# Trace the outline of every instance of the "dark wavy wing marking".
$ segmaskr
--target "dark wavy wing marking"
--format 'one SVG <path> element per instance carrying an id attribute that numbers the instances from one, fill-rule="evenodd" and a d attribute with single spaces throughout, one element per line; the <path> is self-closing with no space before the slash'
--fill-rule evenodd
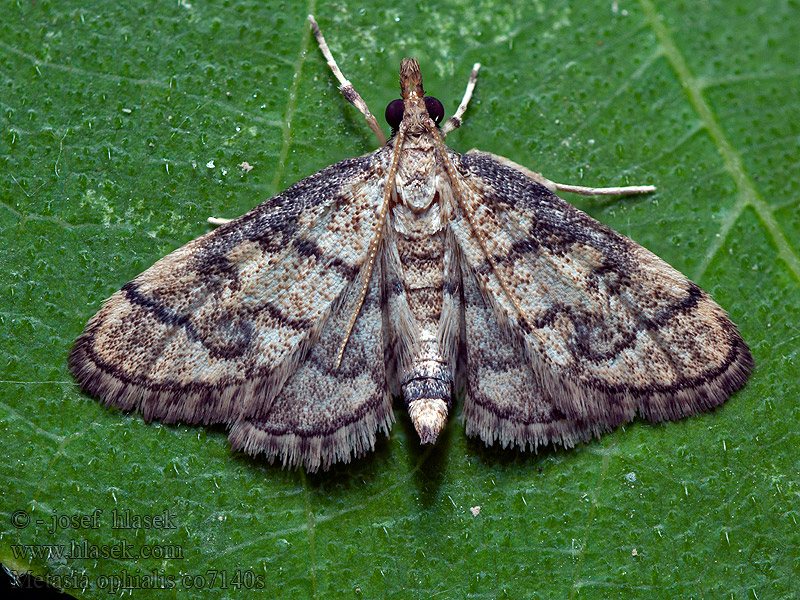
<path id="1" fill-rule="evenodd" d="M 126 410 L 140 409 L 147 419 L 195 422 L 234 422 L 245 408 L 270 402 L 321 331 L 332 310 L 363 266 L 385 179 L 381 151 L 337 163 L 301 181 L 237 219 L 185 245 L 154 264 L 107 300 L 74 344 L 68 364 L 84 390 Z"/>
<path id="2" fill-rule="evenodd" d="M 387 392 L 384 352 L 383 322 L 380 291 L 382 283 L 381 267 L 379 263 L 373 273 L 368 292 L 348 342 L 342 363 L 338 369 L 332 368 L 352 311 L 356 310 L 360 288 L 356 285 L 349 286 L 345 296 L 326 324 L 317 342 L 309 350 L 307 358 L 289 378 L 271 403 L 254 406 L 235 423 L 230 434 L 231 445 L 252 454 L 265 453 L 271 461 L 277 458 L 290 467 L 302 465 L 310 472 L 328 469 L 334 462 L 345 462 L 374 449 L 378 429 L 388 434 L 393 422 L 391 397 Z"/>
<path id="3" fill-rule="evenodd" d="M 475 231 L 460 211 L 451 224 L 470 271 L 502 329 L 519 339 L 539 390 L 530 397 L 551 399 L 554 408 L 572 422 L 592 422 L 603 428 L 631 420 L 637 413 L 650 420 L 675 419 L 717 406 L 744 384 L 753 366 L 750 352 L 725 312 L 700 288 L 650 252 L 568 204 L 520 172 L 481 154 L 451 155 L 460 172 L 463 210 L 471 213 Z M 522 436 L 514 441 L 536 444 L 545 438 Z M 476 237 L 484 239 L 489 258 Z M 502 278 L 510 294 L 499 284 Z M 491 412 L 491 400 L 484 407 Z"/>
<path id="4" fill-rule="evenodd" d="M 522 339 L 501 326 L 492 307 L 485 301 L 474 273 L 467 268 L 462 272 L 466 345 L 466 377 L 467 393 L 462 413 L 467 435 L 479 437 L 490 445 L 499 442 L 502 446 L 517 445 L 524 449 L 536 450 L 538 446 L 550 443 L 571 446 L 609 429 L 609 425 L 595 420 L 579 420 L 569 418 L 559 409 L 549 390 L 541 385 L 525 353 Z"/>

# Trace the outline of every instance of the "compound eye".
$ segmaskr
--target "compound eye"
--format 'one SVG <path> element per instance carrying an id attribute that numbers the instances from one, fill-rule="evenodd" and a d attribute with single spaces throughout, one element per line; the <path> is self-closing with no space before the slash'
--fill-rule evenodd
<path id="1" fill-rule="evenodd" d="M 404 101 L 401 99 L 395 99 L 388 104 L 385 111 L 385 119 L 392 129 L 393 130 L 397 130 L 403 118 L 404 110 Z"/>
<path id="2" fill-rule="evenodd" d="M 435 97 L 426 96 L 424 99 L 426 108 L 429 115 L 438 126 L 440 124 L 444 116 L 444 108 L 441 102 Z"/>

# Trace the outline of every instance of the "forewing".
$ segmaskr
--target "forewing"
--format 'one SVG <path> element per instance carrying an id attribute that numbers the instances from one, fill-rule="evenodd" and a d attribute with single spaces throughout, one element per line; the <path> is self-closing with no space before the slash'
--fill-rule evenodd
<path id="1" fill-rule="evenodd" d="M 517 343 L 531 367 L 534 385 L 539 389 L 531 397 L 548 399 L 569 422 L 594 424 L 603 430 L 631 419 L 637 414 L 651 420 L 675 419 L 717 406 L 744 383 L 753 365 L 750 352 L 725 312 L 701 289 L 649 251 L 586 215 L 519 171 L 480 154 L 452 155 L 458 178 L 459 207 L 450 224 L 462 250 L 467 271 L 473 274 L 484 298 L 509 343 Z M 545 440 L 527 435 L 514 440 L 521 445 Z"/>
<path id="2" fill-rule="evenodd" d="M 301 181 L 237 219 L 197 239 L 165 257 L 109 298 L 77 340 L 70 356 L 70 367 L 84 390 L 126 410 L 139 408 L 146 417 L 170 421 L 234 423 L 244 411 L 269 403 L 318 338 L 334 308 L 342 305 L 341 297 L 358 277 L 365 260 L 385 182 L 380 151 L 338 163 Z"/>

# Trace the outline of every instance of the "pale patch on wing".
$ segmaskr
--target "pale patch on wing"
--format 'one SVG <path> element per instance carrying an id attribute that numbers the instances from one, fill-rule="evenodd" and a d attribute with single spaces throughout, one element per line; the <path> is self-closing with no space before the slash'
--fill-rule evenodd
<path id="1" fill-rule="evenodd" d="M 540 445 L 559 444 L 568 447 L 608 430 L 609 426 L 598 421 L 573 420 L 559 410 L 548 390 L 542 387 L 523 349 L 523 341 L 498 323 L 494 310 L 484 299 L 474 274 L 467 269 L 462 272 L 466 345 L 466 377 L 467 391 L 462 414 L 467 435 L 480 437 L 489 446 L 497 442 L 503 447 L 517 445 L 522 449 L 536 450 Z"/>
<path id="2" fill-rule="evenodd" d="M 294 467 L 302 465 L 310 472 L 328 469 L 334 462 L 346 462 L 374 449 L 378 429 L 388 434 L 394 419 L 386 381 L 381 300 L 382 274 L 379 264 L 373 274 L 367 295 L 346 346 L 341 365 L 334 369 L 339 348 L 351 314 L 356 309 L 360 289 L 357 284 L 350 285 L 344 297 L 328 320 L 317 342 L 311 347 L 305 360 L 287 380 L 271 403 L 252 403 L 232 428 L 230 435 L 231 446 L 252 454 L 265 453 L 272 462 L 276 457 L 286 466 Z"/>

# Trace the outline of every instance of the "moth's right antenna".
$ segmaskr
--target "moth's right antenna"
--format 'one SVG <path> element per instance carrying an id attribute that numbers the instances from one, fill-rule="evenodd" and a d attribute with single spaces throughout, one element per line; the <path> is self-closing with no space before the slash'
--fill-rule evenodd
<path id="1" fill-rule="evenodd" d="M 442 136 L 444 137 L 450 132 L 461 126 L 463 114 L 466 110 L 473 93 L 476 83 L 480 67 L 480 63 L 475 63 L 472 69 L 463 98 L 454 115 L 447 120 L 441 129 Z"/>

